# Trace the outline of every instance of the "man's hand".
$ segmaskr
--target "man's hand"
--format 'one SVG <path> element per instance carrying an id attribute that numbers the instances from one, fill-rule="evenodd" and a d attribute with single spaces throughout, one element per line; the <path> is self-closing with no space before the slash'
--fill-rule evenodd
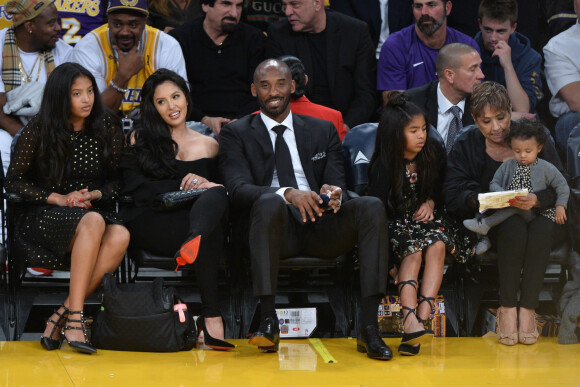
<path id="1" fill-rule="evenodd" d="M 507 66 L 513 66 L 511 58 L 511 48 L 507 42 L 503 41 L 497 41 L 499 42 L 495 45 L 495 49 L 491 56 L 499 58 L 500 65 L 504 68 Z"/>
<path id="2" fill-rule="evenodd" d="M 330 200 L 328 204 L 328 210 L 332 210 L 334 214 L 337 213 L 341 207 L 342 199 L 342 191 L 341 187 L 325 184 L 321 187 L 320 194 L 326 194 L 329 196 Z"/>
<path id="3" fill-rule="evenodd" d="M 285 200 L 298 208 L 301 214 L 302 220 L 305 224 L 307 221 L 307 216 L 313 222 L 317 221 L 315 215 L 322 217 L 322 211 L 319 206 L 323 202 L 319 195 L 312 191 L 304 191 L 293 188 L 289 188 L 284 193 Z"/>
<path id="4" fill-rule="evenodd" d="M 532 113 L 515 112 L 515 111 L 511 113 L 511 118 L 513 121 L 517 121 L 523 119 L 533 120 L 536 118 L 536 114 Z"/>
<path id="5" fill-rule="evenodd" d="M 144 67 L 144 63 L 142 54 L 137 50 L 136 44 L 132 49 L 127 52 L 122 51 L 115 45 L 113 45 L 113 49 L 117 52 L 118 65 L 118 69 L 117 74 L 121 77 L 127 81 L 136 74 Z M 122 85 L 116 85 L 120 87 L 125 87 Z"/>
<path id="6" fill-rule="evenodd" d="M 204 124 L 209 127 L 216 136 L 218 136 L 221 130 L 222 126 L 228 123 L 232 122 L 232 120 L 222 117 L 214 117 L 204 116 L 201 121 Z"/>

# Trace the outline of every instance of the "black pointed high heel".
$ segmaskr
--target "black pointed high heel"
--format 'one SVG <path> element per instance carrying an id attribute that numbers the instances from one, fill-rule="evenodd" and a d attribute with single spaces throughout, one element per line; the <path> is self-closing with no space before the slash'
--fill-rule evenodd
<path id="1" fill-rule="evenodd" d="M 66 340 L 69 346 L 81 353 L 92 354 L 98 352 L 90 343 L 87 338 L 87 329 L 86 331 L 84 316 L 83 311 L 70 311 L 69 309 L 68 315 L 79 314 L 81 319 L 71 319 L 67 317 L 67 323 L 79 323 L 82 325 L 79 327 L 67 325 L 63 328 L 63 334 L 64 340 Z M 69 330 L 81 330 L 83 333 L 85 338 L 84 342 L 78 341 L 69 341 L 65 333 Z"/>
<path id="2" fill-rule="evenodd" d="M 52 323 L 53 327 L 49 336 L 47 337 L 41 336 L 40 340 L 41 346 L 45 349 L 49 351 L 57 349 L 61 347 L 63 340 L 62 336 L 59 336 L 59 339 L 54 339 L 52 338 L 57 328 L 61 328 L 62 329 L 64 321 L 68 314 L 69 310 L 65 305 L 60 306 L 65 309 L 62 314 L 58 313 L 59 308 L 54 312 L 58 317 L 57 321 L 51 320 L 50 316 L 46 323 L 47 324 Z"/>
<path id="3" fill-rule="evenodd" d="M 206 346 L 215 350 L 225 351 L 234 349 L 236 346 L 224 340 L 213 338 L 209 333 L 206 327 L 205 322 L 205 317 L 202 315 L 200 315 L 196 322 L 198 329 L 198 336 L 199 332 L 203 331 L 204 335 L 204 343 Z M 225 323 L 224 325 L 224 331 L 225 329 Z M 223 316 L 222 321 L 223 323 Z"/>

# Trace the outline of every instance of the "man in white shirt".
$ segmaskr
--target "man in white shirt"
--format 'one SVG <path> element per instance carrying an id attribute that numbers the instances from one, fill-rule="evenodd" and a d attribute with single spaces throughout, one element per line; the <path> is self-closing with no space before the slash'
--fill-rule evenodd
<path id="1" fill-rule="evenodd" d="M 146 25 L 148 14 L 146 0 L 138 0 L 131 2 L 123 0 L 110 0 L 107 11 L 108 23 L 94 30 L 82 38 L 74 48 L 72 60 L 84 66 L 94 75 L 105 105 L 114 110 L 119 110 L 124 117 L 124 129 L 132 125 L 131 114 L 140 105 L 142 85 L 149 76 L 159 68 L 165 68 L 174 71 L 187 80 L 184 58 L 180 46 L 175 39 L 159 30 Z"/>
<path id="2" fill-rule="evenodd" d="M 436 69 L 438 81 L 433 81 L 425 85 L 406 92 L 412 101 L 425 111 L 429 119 L 429 123 L 436 129 L 445 145 L 447 152 L 451 150 L 456 134 L 465 126 L 473 124 L 473 118 L 470 111 L 469 102 L 469 97 L 475 85 L 481 82 L 484 77 L 480 67 L 482 61 L 478 52 L 471 46 L 461 43 L 452 43 L 442 47 L 436 59 Z M 437 104 L 432 103 L 437 100 Z"/>
<path id="3" fill-rule="evenodd" d="M 548 86 L 553 96 L 549 105 L 551 114 L 555 117 L 559 118 L 555 128 L 556 142 L 562 150 L 566 149 L 569 136 L 573 128 L 580 123 L 580 25 L 578 21 L 573 26 L 552 38 L 544 48 L 545 62 L 545 72 Z M 580 0 L 574 0 L 574 7 L 576 14 L 580 19 Z"/>
<path id="4" fill-rule="evenodd" d="M 38 108 L 42 97 L 42 88 L 49 74 L 55 67 L 68 60 L 72 51 L 71 47 L 59 39 L 60 26 L 58 22 L 58 14 L 53 0 L 26 0 L 22 1 L 7 1 L 5 10 L 12 15 L 13 25 L 0 31 L 0 41 L 3 47 L 2 52 L 0 87 L 0 150 L 5 174 L 10 161 L 10 148 L 13 136 L 23 127 L 22 116 L 26 120 L 36 113 L 32 110 L 28 110 L 24 116 L 23 109 L 15 109 L 9 113 L 4 112 L 5 105 L 17 95 L 22 86 L 31 87 L 27 95 L 35 94 L 36 98 L 30 104 Z"/>

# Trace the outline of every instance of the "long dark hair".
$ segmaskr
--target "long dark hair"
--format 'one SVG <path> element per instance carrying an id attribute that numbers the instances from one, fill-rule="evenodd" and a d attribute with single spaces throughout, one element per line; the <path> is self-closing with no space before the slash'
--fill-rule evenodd
<path id="1" fill-rule="evenodd" d="M 49 76 L 45 85 L 39 113 L 35 116 L 30 124 L 37 129 L 40 140 L 36 162 L 39 170 L 39 176 L 51 186 L 59 186 L 70 174 L 72 167 L 70 161 L 73 149 L 71 138 L 74 130 L 69 118 L 71 110 L 71 88 L 74 82 L 80 77 L 85 77 L 90 80 L 93 88 L 94 100 L 91 112 L 85 120 L 84 132 L 97 139 L 103 149 L 102 156 L 105 165 L 109 165 L 113 139 L 108 130 L 107 121 L 112 119 L 102 103 L 99 91 L 94 76 L 80 64 L 72 63 L 63 63 L 54 69 Z"/>
<path id="2" fill-rule="evenodd" d="M 415 158 L 417 165 L 417 172 L 419 176 L 418 187 L 418 200 L 421 204 L 430 197 L 437 181 L 439 172 L 436 159 L 435 140 L 429 136 L 429 124 L 427 116 L 418 106 L 411 102 L 406 94 L 399 92 L 392 92 L 380 118 L 377 132 L 374 152 L 369 165 L 369 171 L 375 163 L 381 163 L 388 172 L 391 186 L 390 203 L 395 210 L 401 210 L 404 202 L 405 194 L 409 188 L 409 183 L 405 175 L 405 169 L 404 152 L 406 144 L 404 129 L 416 116 L 423 116 L 427 125 L 427 133 L 425 145 Z"/>
<path id="3" fill-rule="evenodd" d="M 186 82 L 179 74 L 167 69 L 159 69 L 146 80 L 142 88 L 141 115 L 140 126 L 130 133 L 130 138 L 134 139 L 134 143 L 127 152 L 137 158 L 141 169 L 148 175 L 160 179 L 174 177 L 176 172 L 176 157 L 178 150 L 178 145 L 172 138 L 168 125 L 159 114 L 154 103 L 154 94 L 157 87 L 166 82 L 172 82 L 182 91 L 186 99 L 188 107 L 193 105 Z"/>

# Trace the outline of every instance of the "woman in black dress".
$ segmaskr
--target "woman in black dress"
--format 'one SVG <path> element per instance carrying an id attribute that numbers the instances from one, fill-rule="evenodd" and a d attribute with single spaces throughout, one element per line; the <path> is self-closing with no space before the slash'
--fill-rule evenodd
<path id="1" fill-rule="evenodd" d="M 123 210 L 123 216 L 131 233 L 132 243 L 152 253 L 168 256 L 176 256 L 178 266 L 194 263 L 199 283 L 202 302 L 202 314 L 198 319 L 198 326 L 204 330 L 204 340 L 206 345 L 214 349 L 227 350 L 235 347 L 224 340 L 224 326 L 218 306 L 218 292 L 217 285 L 219 262 L 224 244 L 224 239 L 228 224 L 228 197 L 224 187 L 214 182 L 217 178 L 217 160 L 218 144 L 213 138 L 205 136 L 187 128 L 186 123 L 188 108 L 192 104 L 186 83 L 180 76 L 170 70 L 160 69 L 148 78 L 142 89 L 141 126 L 130 134 L 131 145 L 127 150 L 121 163 L 121 171 L 125 185 L 125 192 L 133 196 L 136 206 Z M 152 209 L 152 201 L 161 193 L 192 189 L 207 189 L 190 207 L 163 212 Z"/>
<path id="2" fill-rule="evenodd" d="M 129 240 L 129 233 L 116 216 L 112 199 L 117 195 L 120 182 L 116 173 L 123 144 L 123 138 L 117 120 L 104 110 L 93 74 L 77 64 L 66 63 L 59 66 L 50 74 L 45 87 L 40 111 L 23 130 L 15 148 L 6 179 L 6 192 L 19 194 L 30 204 L 16 223 L 15 245 L 24 249 L 30 265 L 54 269 L 70 269 L 70 294 L 63 304 L 49 319 L 40 343 L 47 351 L 59 348 L 64 337 L 77 351 L 88 353 L 97 352 L 87 340 L 83 315 L 84 299 L 99 286 L 105 273 L 113 273 L 123 259 Z"/>
<path id="3" fill-rule="evenodd" d="M 420 345 L 433 337 L 433 331 L 425 328 L 423 324 L 428 318 L 442 280 L 446 247 L 450 252 L 456 249 L 454 242 L 449 236 L 446 225 L 441 218 L 437 206 L 440 202 L 439 192 L 445 166 L 445 153 L 442 144 L 428 135 L 428 123 L 426 115 L 402 93 L 395 92 L 391 96 L 379 123 L 374 151 L 369 168 L 368 194 L 380 198 L 384 203 L 388 213 L 389 237 L 394 254 L 397 258 L 398 273 L 395 282 L 398 286 L 404 318 L 404 333 L 399 352 L 405 355 L 414 355 L 418 353 Z M 424 271 L 420 291 L 418 294 L 418 273 L 424 262 Z M 421 299 L 417 304 L 417 293 Z"/>

